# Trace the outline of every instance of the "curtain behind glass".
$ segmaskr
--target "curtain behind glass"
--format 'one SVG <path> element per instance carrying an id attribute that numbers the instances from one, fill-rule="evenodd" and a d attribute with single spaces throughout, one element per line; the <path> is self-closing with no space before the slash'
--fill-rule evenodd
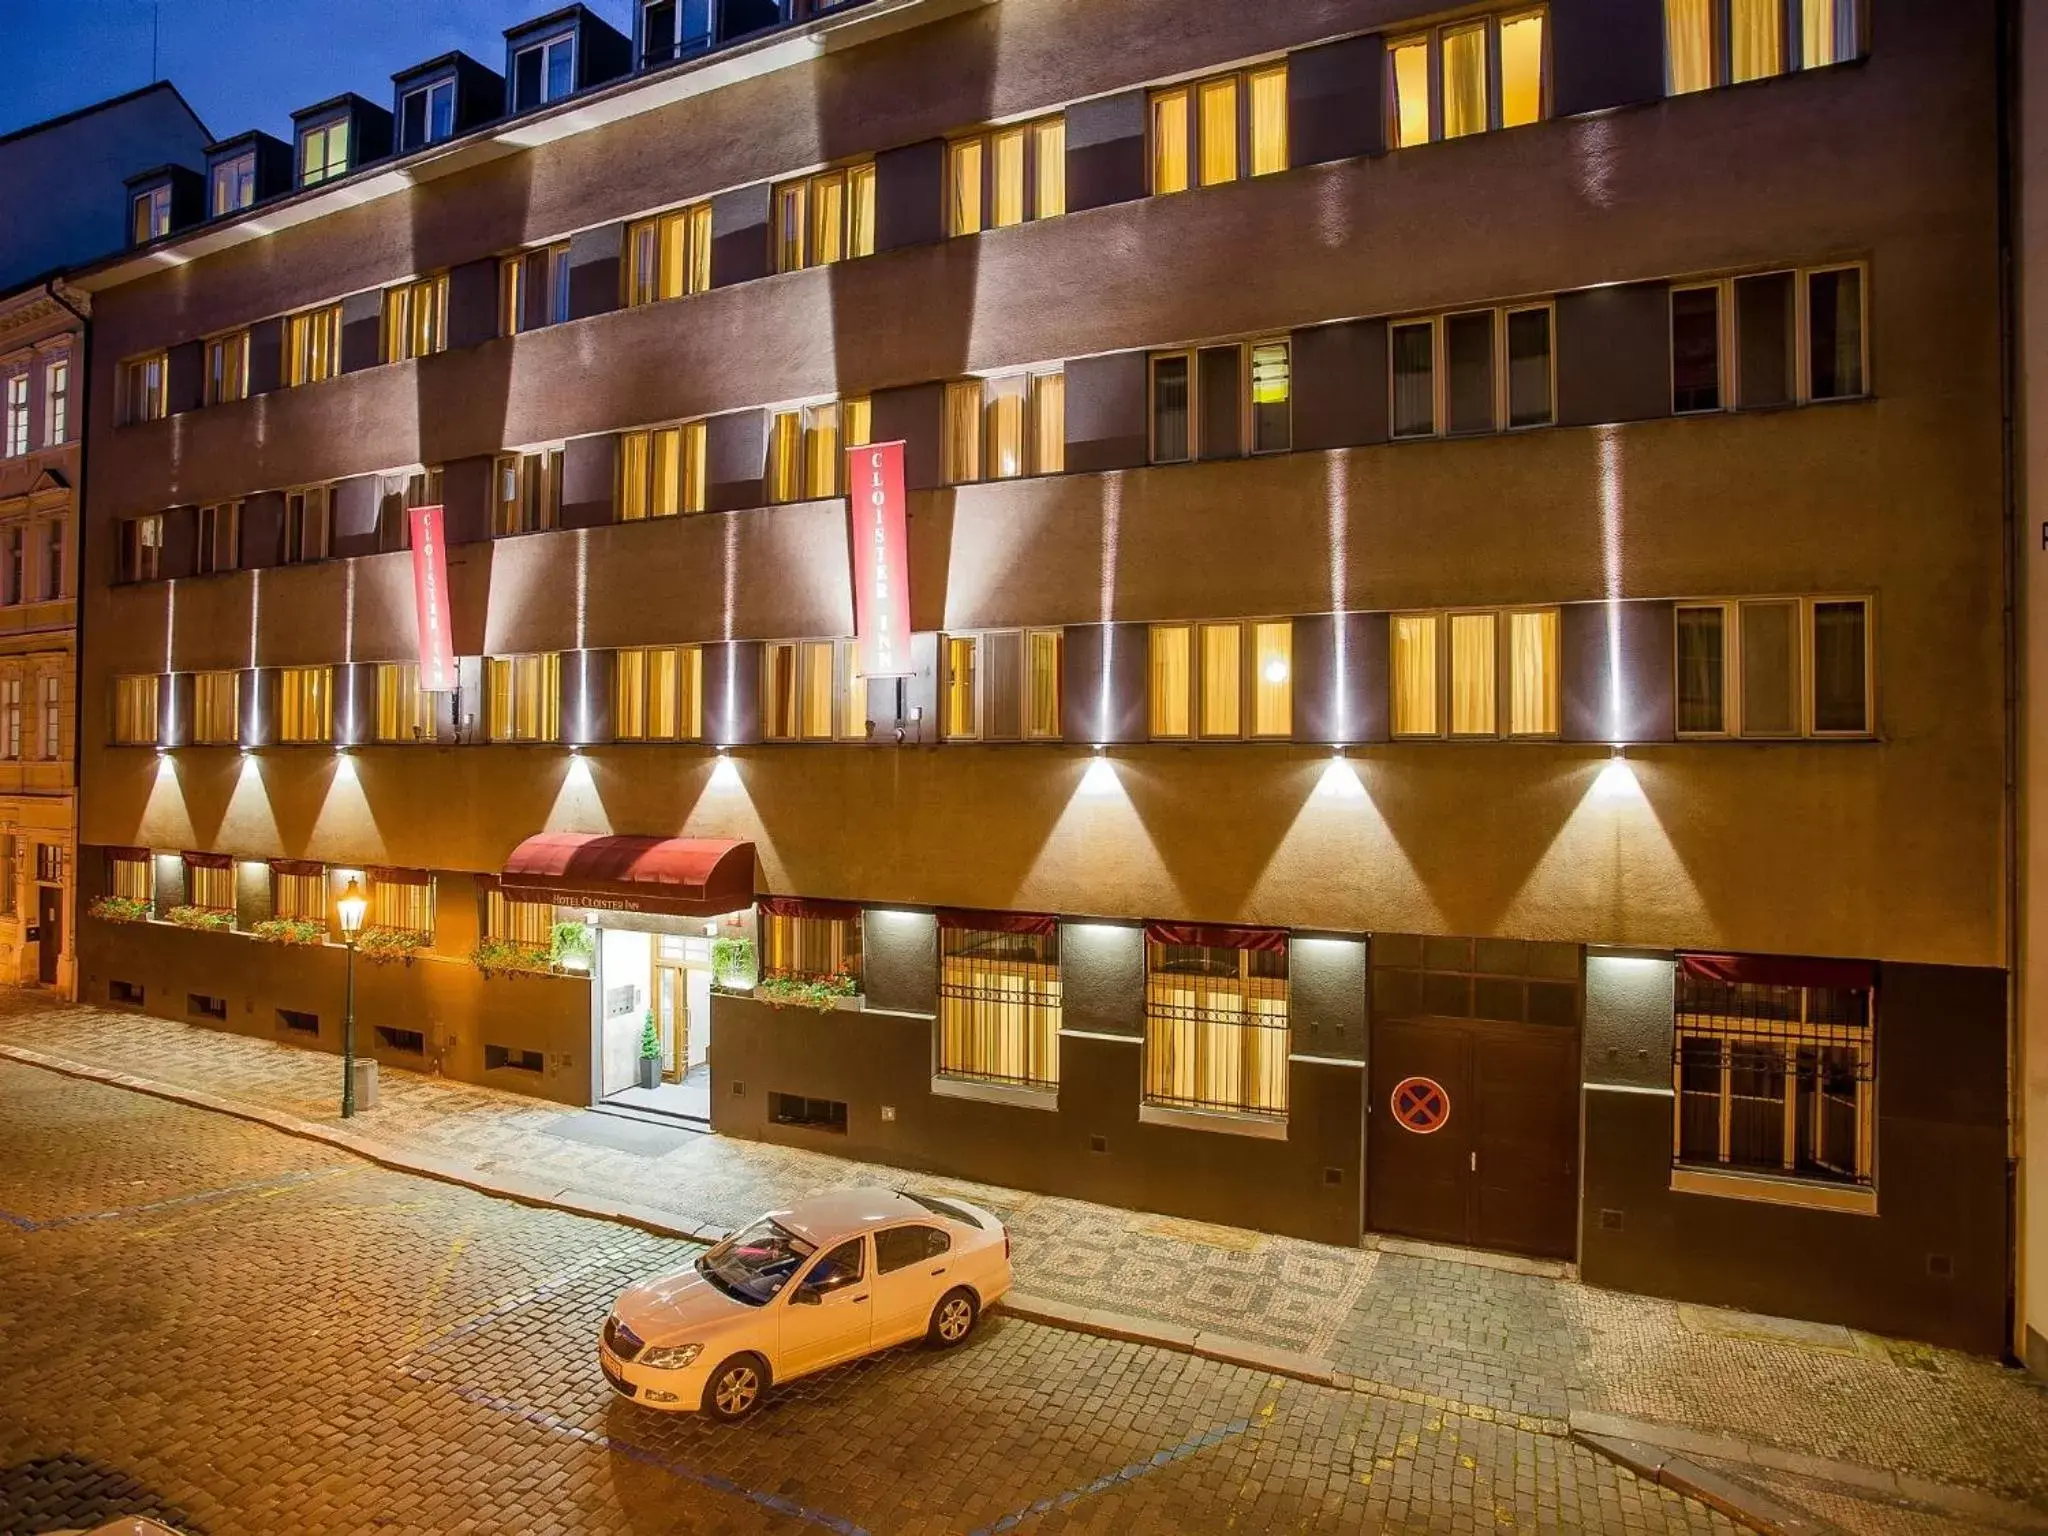
<path id="1" fill-rule="evenodd" d="M 1731 80 L 1737 83 L 1778 74 L 1783 70 L 1783 26 L 1780 0 L 1729 0 Z"/>
<path id="2" fill-rule="evenodd" d="M 1065 141 L 1064 120 L 1062 116 L 1039 125 L 1036 131 L 1035 218 L 1044 218 L 1062 215 L 1066 212 L 1065 181 Z"/>
<path id="3" fill-rule="evenodd" d="M 1200 117 L 1200 169 L 1202 186 L 1214 185 L 1236 179 L 1238 174 L 1238 87 L 1234 78 L 1204 83 L 1199 89 Z"/>
<path id="4" fill-rule="evenodd" d="M 1255 176 L 1283 171 L 1288 168 L 1287 134 L 1287 72 L 1282 66 L 1253 73 L 1249 78 L 1251 114 L 1251 174 Z"/>
<path id="5" fill-rule="evenodd" d="M 1027 129 L 1020 127 L 996 132 L 993 139 L 993 202 L 991 223 L 997 227 L 1006 227 L 1023 222 L 1025 203 L 1025 153 Z"/>
<path id="6" fill-rule="evenodd" d="M 1291 733 L 1291 700 L 1292 622 L 1284 620 L 1254 624 L 1254 669 L 1252 734 L 1259 736 L 1285 736 Z"/>
<path id="7" fill-rule="evenodd" d="M 1160 194 L 1180 192 L 1187 188 L 1189 172 L 1188 91 L 1182 89 L 1160 93 L 1153 98 L 1152 131 L 1153 193 Z"/>
<path id="8" fill-rule="evenodd" d="M 1455 614 L 1450 617 L 1450 729 L 1452 735 L 1493 735 L 1498 729 L 1496 678 L 1496 622 L 1493 613 Z"/>
<path id="9" fill-rule="evenodd" d="M 1437 643 L 1437 616 L 1430 614 L 1395 615 L 1392 621 L 1393 734 L 1400 736 L 1438 734 Z"/>
<path id="10" fill-rule="evenodd" d="M 1391 50 L 1391 75 L 1394 92 L 1393 131 L 1395 149 L 1430 142 L 1429 70 L 1429 45 L 1425 38 L 1397 44 Z"/>
<path id="11" fill-rule="evenodd" d="M 1531 612 L 1518 612 L 1508 615 L 1509 661 L 1509 732 L 1514 735 L 1554 735 L 1558 729 L 1558 614 L 1555 608 Z"/>
<path id="12" fill-rule="evenodd" d="M 1206 736 L 1235 736 L 1241 732 L 1240 682 L 1241 627 L 1234 624 L 1202 625 L 1202 733 Z"/>
<path id="13" fill-rule="evenodd" d="M 1393 378 L 1393 415 L 1392 432 L 1395 437 L 1432 435 L 1436 428 L 1434 376 L 1434 327 L 1429 321 L 1416 324 L 1398 325 L 1392 328 Z"/>
<path id="14" fill-rule="evenodd" d="M 1717 734 L 1725 730 L 1725 612 L 1719 607 L 1680 608 L 1676 614 L 1677 728 L 1681 733 Z"/>
<path id="15" fill-rule="evenodd" d="M 1443 86 L 1443 136 L 1447 139 L 1486 131 L 1489 125 L 1487 25 L 1447 30 L 1442 34 Z"/>
<path id="16" fill-rule="evenodd" d="M 1868 729 L 1866 687 L 1866 613 L 1862 601 L 1816 602 L 1813 606 L 1814 731 L 1821 732 L 1861 732 Z"/>
<path id="17" fill-rule="evenodd" d="M 1156 737 L 1184 737 L 1189 735 L 1191 634 L 1187 626 L 1154 627 L 1150 633 L 1150 734 Z"/>
<path id="18" fill-rule="evenodd" d="M 981 140 L 973 139 L 953 144 L 950 148 L 950 233 L 956 236 L 977 233 L 982 227 L 983 147 Z"/>
<path id="19" fill-rule="evenodd" d="M 1667 49 L 1667 92 L 1679 94 L 1710 89 L 1714 83 L 1713 0 L 1664 0 Z"/>
<path id="20" fill-rule="evenodd" d="M 1501 123 L 1504 128 L 1536 123 L 1542 116 L 1545 13 L 1541 10 L 1503 19 L 1500 25 Z"/>

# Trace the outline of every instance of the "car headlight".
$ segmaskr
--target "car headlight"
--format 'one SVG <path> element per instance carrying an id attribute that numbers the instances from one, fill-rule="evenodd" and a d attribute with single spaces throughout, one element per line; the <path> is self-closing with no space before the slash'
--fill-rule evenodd
<path id="1" fill-rule="evenodd" d="M 677 1346 L 651 1347 L 645 1351 L 636 1363 L 655 1369 L 679 1369 L 689 1365 L 700 1355 L 702 1344 L 691 1343 Z"/>

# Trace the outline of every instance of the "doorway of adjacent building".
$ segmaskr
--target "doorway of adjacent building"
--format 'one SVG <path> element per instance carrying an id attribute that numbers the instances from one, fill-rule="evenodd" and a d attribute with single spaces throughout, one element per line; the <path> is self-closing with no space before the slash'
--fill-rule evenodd
<path id="1" fill-rule="evenodd" d="M 63 938 L 64 901 L 62 887 L 39 886 L 37 890 L 38 964 L 38 982 L 44 985 L 55 986 L 59 978 L 59 967 Z"/>
<path id="2" fill-rule="evenodd" d="M 1546 1257 L 1573 1258 L 1577 1227 L 1580 962 L 1577 946 L 1390 936 L 1373 940 L 1373 1013 L 1369 1054 L 1366 1224 L 1370 1231 Z"/>

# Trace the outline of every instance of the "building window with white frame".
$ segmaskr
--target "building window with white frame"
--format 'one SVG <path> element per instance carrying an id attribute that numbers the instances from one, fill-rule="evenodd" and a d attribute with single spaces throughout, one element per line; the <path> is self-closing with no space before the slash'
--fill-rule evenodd
<path id="1" fill-rule="evenodd" d="M 119 575 L 123 582 L 155 581 L 161 575 L 164 534 L 164 519 L 161 513 L 124 520 L 120 526 Z M 7 550 L 12 566 L 4 595 L 8 602 L 21 602 L 19 527 L 6 530 Z"/>
<path id="2" fill-rule="evenodd" d="M 23 697 L 23 680 L 17 676 L 0 680 L 0 759 L 17 762 L 23 755 L 24 720 Z"/>
<path id="3" fill-rule="evenodd" d="M 40 754 L 46 761 L 58 761 L 66 756 L 64 749 L 63 703 L 64 679 L 58 674 L 43 674 L 38 682 L 41 717 Z"/>
<path id="4" fill-rule="evenodd" d="M 214 574 L 239 569 L 241 562 L 239 549 L 241 501 L 205 505 L 198 510 L 195 568 L 198 574 Z"/>
<path id="5" fill-rule="evenodd" d="M 1058 628 L 947 634 L 941 641 L 942 666 L 941 723 L 944 738 L 957 741 L 1059 740 L 1061 733 L 1061 673 L 1063 634 Z"/>
<path id="6" fill-rule="evenodd" d="M 1144 1096 L 1146 1103 L 1172 1108 L 1277 1118 L 1286 1116 L 1289 1102 L 1289 980 L 1286 935 L 1275 931 L 1148 924 L 1146 941 L 1147 967 Z"/>
<path id="7" fill-rule="evenodd" d="M 66 542 L 67 522 L 63 517 L 56 517 L 42 523 L 41 578 L 40 598 L 45 601 L 58 601 L 65 595 L 66 575 Z"/>
<path id="8" fill-rule="evenodd" d="M 1847 61 L 1860 54 L 1860 0 L 1794 0 L 1797 10 L 1793 26 L 1786 27 L 1785 0 L 1664 0 L 1667 94 L 1679 95 Z"/>
<path id="9" fill-rule="evenodd" d="M 1451 22 L 1428 32 L 1392 38 L 1386 45 L 1389 147 L 1397 149 L 1537 122 L 1548 113 L 1547 12 L 1540 7 Z"/>
<path id="10" fill-rule="evenodd" d="M 302 129 L 299 136 L 300 186 L 309 187 L 346 175 L 350 169 L 350 123 L 345 117 Z"/>
<path id="11" fill-rule="evenodd" d="M 773 193 L 774 245 L 777 272 L 788 272 L 875 254 L 876 167 L 872 160 L 778 184 Z"/>
<path id="12" fill-rule="evenodd" d="M 1011 124 L 950 141 L 947 146 L 948 234 L 957 237 L 1065 214 L 1065 123 L 1063 114 L 1031 122 Z"/>
<path id="13" fill-rule="evenodd" d="M 1866 269 L 1860 262 L 1804 269 L 1775 271 L 1673 286 L 1670 297 L 1674 412 L 1682 414 L 1737 409 L 1756 409 L 1862 397 L 1869 394 Z"/>
<path id="14" fill-rule="evenodd" d="M 1050 916 L 1003 913 L 944 912 L 938 918 L 940 958 L 938 1040 L 938 1072 L 943 1076 L 1028 1088 L 1057 1089 L 1059 1082 L 1059 1034 L 1062 1010 L 1058 923 Z"/>
<path id="15" fill-rule="evenodd" d="M 1058 367 L 947 383 L 944 408 L 943 458 L 946 481 L 952 484 L 1058 473 L 1064 469 L 1065 423 L 1065 376 Z"/>
<path id="16" fill-rule="evenodd" d="M 167 354 L 159 353 L 121 363 L 118 374 L 118 406 L 121 423 L 128 424 L 157 420 L 167 415 Z"/>
<path id="17" fill-rule="evenodd" d="M 1287 170 L 1287 64 L 1283 61 L 1151 92 L 1147 103 L 1152 193 L 1158 196 Z"/>
<path id="18" fill-rule="evenodd" d="M 172 188 L 166 183 L 135 195 L 132 201 L 131 236 L 134 244 L 143 245 L 170 233 L 172 215 Z"/>
<path id="19" fill-rule="evenodd" d="M 1496 610 L 1401 613 L 1390 616 L 1391 731 L 1396 738 L 1546 738 L 1559 733 L 1559 609 L 1545 607 Z"/>
<path id="20" fill-rule="evenodd" d="M 249 390 L 249 332 L 245 329 L 210 339 L 206 344 L 204 403 L 209 406 L 247 399 Z"/>
<path id="21" fill-rule="evenodd" d="M 1484 433 L 1552 425 L 1555 401 L 1552 306 L 1548 303 L 1481 309 L 1390 323 L 1391 436 L 1398 439 Z"/>
<path id="22" fill-rule="evenodd" d="M 1859 595 L 1680 602 L 1675 608 L 1676 726 L 1680 737 L 1800 738 L 1815 737 L 1865 738 L 1874 733 L 1874 659 L 1870 599 Z"/>
<path id="23" fill-rule="evenodd" d="M 217 161 L 211 170 L 209 204 L 211 216 L 218 218 L 251 207 L 255 200 L 256 152 L 251 149 L 232 157 Z"/>
<path id="24" fill-rule="evenodd" d="M 564 450 L 560 447 L 548 447 L 500 456 L 496 459 L 492 508 L 492 529 L 494 536 L 508 536 L 556 527 L 559 519 L 562 489 Z"/>
<path id="25" fill-rule="evenodd" d="M 1283 619 L 1154 625 L 1150 628 L 1148 701 L 1150 734 L 1156 740 L 1284 739 L 1292 735 L 1293 621 Z"/>
<path id="26" fill-rule="evenodd" d="M 400 101 L 399 123 L 399 153 L 406 153 L 450 138 L 454 134 L 456 81 L 451 77 L 429 83 L 404 93 Z"/>
<path id="27" fill-rule="evenodd" d="M 575 91 L 575 34 L 570 30 L 535 41 L 515 52 L 512 69 L 513 112 L 522 112 L 566 97 Z"/>
<path id="28" fill-rule="evenodd" d="M 627 227 L 626 245 L 625 299 L 630 308 L 708 291 L 711 285 L 711 205 L 703 203 L 638 220 Z"/>
<path id="29" fill-rule="evenodd" d="M 1152 355 L 1150 362 L 1151 458 L 1155 464 L 1287 451 L 1291 446 L 1291 342 L 1284 337 Z"/>
<path id="30" fill-rule="evenodd" d="M 68 442 L 70 434 L 70 388 L 71 367 L 68 355 L 61 355 L 45 362 L 45 444 L 56 447 Z"/>
<path id="31" fill-rule="evenodd" d="M 28 372 L 24 370 L 9 374 L 5 381 L 5 403 L 4 455 L 11 458 L 26 455 L 31 445 L 30 398 L 30 380 Z"/>

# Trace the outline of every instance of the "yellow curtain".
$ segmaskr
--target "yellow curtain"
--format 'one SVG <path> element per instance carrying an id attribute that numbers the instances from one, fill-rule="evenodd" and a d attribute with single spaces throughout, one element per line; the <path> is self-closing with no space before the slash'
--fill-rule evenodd
<path id="1" fill-rule="evenodd" d="M 1283 620 L 1257 623 L 1254 627 L 1254 676 L 1252 733 L 1257 736 L 1285 736 L 1291 734 L 1291 705 L 1292 683 L 1291 658 L 1292 622 Z"/>
<path id="2" fill-rule="evenodd" d="M 702 686 L 703 656 L 701 647 L 691 646 L 679 651 L 680 689 L 678 735 L 681 739 L 698 740 L 703 736 L 703 690 Z"/>
<path id="3" fill-rule="evenodd" d="M 647 734 L 646 651 L 639 649 L 623 649 L 616 653 L 614 667 L 615 716 L 614 727 L 616 736 L 622 739 L 641 739 Z"/>
<path id="4" fill-rule="evenodd" d="M 207 672 L 196 675 L 194 681 L 194 733 L 198 742 L 231 743 L 238 738 L 238 672 Z"/>
<path id="5" fill-rule="evenodd" d="M 686 291 L 693 294 L 708 291 L 710 283 L 711 241 L 711 210 L 708 203 L 686 211 L 688 245 Z"/>
<path id="6" fill-rule="evenodd" d="M 1182 88 L 1156 94 L 1152 101 L 1152 142 L 1153 193 L 1158 194 L 1176 193 L 1187 189 L 1189 182 L 1189 131 L 1188 122 L 1189 92 Z"/>
<path id="7" fill-rule="evenodd" d="M 1255 176 L 1284 171 L 1288 163 L 1287 122 L 1287 71 L 1284 64 L 1253 72 L 1249 78 L 1251 117 L 1251 174 Z"/>
<path id="8" fill-rule="evenodd" d="M 1020 223 L 1024 220 L 1027 128 L 1017 127 L 996 132 L 993 139 L 993 202 L 991 223 L 996 227 L 1006 227 Z"/>
<path id="9" fill-rule="evenodd" d="M 1242 630 L 1238 624 L 1202 625 L 1202 734 L 1206 736 L 1235 736 L 1241 733 L 1240 691 Z"/>
<path id="10" fill-rule="evenodd" d="M 706 463 L 705 455 L 706 425 L 701 421 L 685 424 L 679 431 L 681 459 L 681 511 L 691 513 L 705 511 L 707 502 Z"/>
<path id="11" fill-rule="evenodd" d="M 1047 739 L 1060 737 L 1061 731 L 1060 706 L 1061 632 L 1057 630 L 1031 631 L 1027 637 L 1027 735 L 1033 738 Z"/>
<path id="12" fill-rule="evenodd" d="M 988 477 L 994 479 L 1018 477 L 1025 472 L 1024 416 L 1027 382 L 1022 375 L 988 381 L 985 393 L 984 419 Z"/>
<path id="13" fill-rule="evenodd" d="M 1036 127 L 1036 176 L 1034 217 L 1042 219 L 1066 214 L 1064 120 L 1062 116 L 1042 123 Z"/>
<path id="14" fill-rule="evenodd" d="M 1438 620 L 1434 614 L 1395 615 L 1392 622 L 1393 733 L 1398 736 L 1422 736 L 1438 734 Z"/>
<path id="15" fill-rule="evenodd" d="M 159 681 L 155 676 L 119 678 L 116 685 L 117 740 L 124 744 L 146 744 L 154 742 L 159 734 L 157 720 Z"/>
<path id="16" fill-rule="evenodd" d="M 771 423 L 769 450 L 769 494 L 772 502 L 791 502 L 801 498 L 802 468 L 802 419 L 800 411 L 776 412 Z"/>
<path id="17" fill-rule="evenodd" d="M 869 397 L 856 397 L 840 402 L 842 447 L 850 448 L 868 445 L 872 441 L 871 418 L 871 401 Z"/>
<path id="18" fill-rule="evenodd" d="M 650 514 L 659 517 L 676 515 L 679 510 L 680 464 L 680 431 L 675 428 L 666 428 L 652 433 L 651 503 Z"/>
<path id="19" fill-rule="evenodd" d="M 1058 473 L 1064 469 L 1064 372 L 1033 375 L 1031 382 L 1031 405 L 1033 441 L 1030 474 Z"/>
<path id="20" fill-rule="evenodd" d="M 1496 677 L 1496 621 L 1493 613 L 1451 615 L 1450 621 L 1450 657 L 1451 735 L 1492 735 L 1498 732 Z"/>
<path id="21" fill-rule="evenodd" d="M 1396 149 L 1428 143 L 1430 139 L 1429 44 L 1425 37 L 1393 45 L 1391 74 L 1395 93 L 1393 124 Z"/>
<path id="22" fill-rule="evenodd" d="M 677 651 L 673 648 L 654 648 L 646 652 L 646 719 L 645 734 L 652 739 L 674 739 L 677 734 Z"/>
<path id="23" fill-rule="evenodd" d="M 649 449 L 649 434 L 644 431 L 623 434 L 620 444 L 621 483 L 619 516 L 621 520 L 639 520 L 647 517 L 649 508 L 647 473 L 647 460 Z M 508 485 L 508 493 L 502 500 L 516 502 L 517 491 Z M 508 481 L 515 475 L 508 473 Z"/>
<path id="24" fill-rule="evenodd" d="M 858 672 L 858 642 L 848 641 L 840 644 L 840 665 L 842 712 L 841 737 L 861 739 L 866 737 L 867 705 L 867 679 Z"/>
<path id="25" fill-rule="evenodd" d="M 811 260 L 813 265 L 824 265 L 838 261 L 845 255 L 846 207 L 846 178 L 844 172 L 831 172 L 813 178 L 811 182 L 811 205 L 809 211 L 811 231 Z"/>
<path id="26" fill-rule="evenodd" d="M 838 495 L 840 487 L 839 408 L 835 404 L 812 407 L 806 412 L 805 447 L 805 494 L 814 499 Z"/>
<path id="27" fill-rule="evenodd" d="M 976 708 L 976 638 L 968 637 L 948 637 L 946 644 L 946 698 L 945 731 L 950 739 L 972 739 L 978 735 L 978 712 Z"/>
<path id="28" fill-rule="evenodd" d="M 1191 632 L 1187 626 L 1156 626 L 1150 632 L 1151 677 L 1149 711 L 1151 736 L 1165 738 L 1186 737 L 1190 728 L 1190 684 Z"/>
<path id="29" fill-rule="evenodd" d="M 1238 175 L 1238 83 L 1234 77 L 1203 83 L 1199 88 L 1200 116 L 1200 163 L 1201 185 L 1208 186 L 1235 180 Z"/>
<path id="30" fill-rule="evenodd" d="M 1447 139 L 1483 132 L 1489 127 L 1487 25 L 1483 24 L 1447 30 L 1442 34 L 1443 78 L 1443 135 Z"/>
<path id="31" fill-rule="evenodd" d="M 659 225 L 660 247 L 656 291 L 659 298 L 668 299 L 681 296 L 686 292 L 689 250 L 689 215 L 687 211 L 678 211 L 660 218 Z"/>
<path id="32" fill-rule="evenodd" d="M 1545 12 L 1537 11 L 1504 18 L 1500 25 L 1501 69 L 1501 119 L 1503 128 L 1535 123 L 1542 117 Z"/>
<path id="33" fill-rule="evenodd" d="M 1731 79 L 1737 83 L 1778 74 L 1783 70 L 1783 36 L 1781 0 L 1729 0 Z"/>
<path id="34" fill-rule="evenodd" d="M 830 740 L 833 734 L 834 643 L 829 641 L 804 642 L 802 668 L 803 698 L 801 732 L 805 740 Z"/>
<path id="35" fill-rule="evenodd" d="M 983 143 L 977 138 L 956 142 L 950 146 L 950 233 L 956 237 L 976 233 L 982 229 Z"/>
<path id="36" fill-rule="evenodd" d="M 851 257 L 862 257 L 874 254 L 876 179 L 875 165 L 870 163 L 852 168 L 847 172 L 848 218 L 847 253 Z"/>
<path id="37" fill-rule="evenodd" d="M 1855 12 L 1852 0 L 1802 0 L 1801 68 L 1813 68 L 1844 61 L 1855 55 L 1857 45 L 1854 33 Z"/>
<path id="38" fill-rule="evenodd" d="M 949 483 L 971 482 L 981 478 L 981 408 L 983 385 L 978 379 L 948 383 L 946 390 L 945 448 L 946 476 Z"/>
<path id="39" fill-rule="evenodd" d="M 1556 609 L 1510 613 L 1508 620 L 1509 660 L 1509 731 L 1515 735 L 1552 735 L 1558 730 L 1558 613 Z"/>

